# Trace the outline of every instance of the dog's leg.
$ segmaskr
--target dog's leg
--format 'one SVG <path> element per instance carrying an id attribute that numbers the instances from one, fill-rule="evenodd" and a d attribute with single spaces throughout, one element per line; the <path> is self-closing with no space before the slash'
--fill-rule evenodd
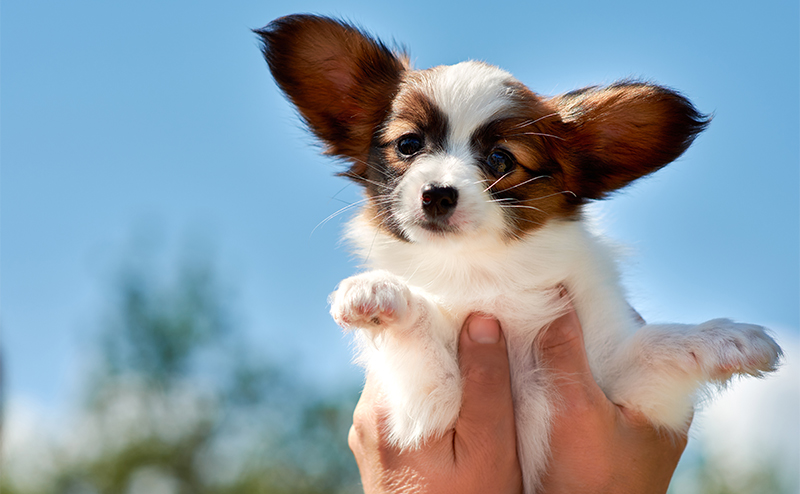
<path id="1" fill-rule="evenodd" d="M 385 271 L 370 271 L 344 280 L 331 298 L 331 313 L 338 324 L 345 329 L 358 329 L 359 359 L 373 379 L 378 379 L 388 401 L 390 438 L 394 444 L 404 448 L 418 446 L 425 438 L 443 433 L 455 423 L 461 404 L 461 376 L 457 360 L 458 323 L 436 304 L 432 297 L 408 286 L 399 278 Z"/>
<path id="2" fill-rule="evenodd" d="M 685 431 L 687 427 L 700 394 L 708 383 L 723 385 L 735 374 L 759 376 L 776 369 L 782 354 L 781 349 L 761 326 L 735 323 L 726 319 L 715 319 L 699 325 L 646 325 L 637 332 L 622 349 L 612 367 L 615 378 L 610 380 L 605 391 L 611 400 L 618 404 L 642 411 L 655 425 L 676 431 Z"/>

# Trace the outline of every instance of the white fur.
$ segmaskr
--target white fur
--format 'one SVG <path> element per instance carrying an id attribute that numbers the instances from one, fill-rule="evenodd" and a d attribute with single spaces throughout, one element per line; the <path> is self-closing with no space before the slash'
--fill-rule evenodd
<path id="1" fill-rule="evenodd" d="M 511 74 L 495 66 L 473 61 L 468 61 L 449 66 L 436 67 L 436 76 L 431 85 L 423 89 L 438 105 L 448 117 L 451 127 L 451 142 L 466 145 L 475 129 L 506 107 L 511 90 L 509 84 L 516 81 Z"/>
<path id="2" fill-rule="evenodd" d="M 444 151 L 421 158 L 407 171 L 391 195 L 401 229 L 412 242 L 404 242 L 378 228 L 373 218 L 356 217 L 347 233 L 371 270 L 345 280 L 331 297 L 332 315 L 344 328 L 358 328 L 359 362 L 381 383 L 391 404 L 390 436 L 399 447 L 418 447 L 425 438 L 443 433 L 454 424 L 460 410 L 462 382 L 457 360 L 457 342 L 463 322 L 470 313 L 481 312 L 498 317 L 506 337 L 510 360 L 520 456 L 527 493 L 535 492 L 548 461 L 550 418 L 559 410 L 553 391 L 553 373 L 537 365 L 534 338 L 565 309 L 558 290 L 565 286 L 581 320 L 589 362 L 595 379 L 612 401 L 643 412 L 654 424 L 672 431 L 685 431 L 698 394 L 708 382 L 723 382 L 735 373 L 757 374 L 774 369 L 781 351 L 762 328 L 719 319 L 696 326 L 678 325 L 647 325 L 640 329 L 621 289 L 613 250 L 581 221 L 552 220 L 520 239 L 509 240 L 501 207 L 492 202 L 469 149 L 469 137 L 478 126 L 504 108 L 510 75 L 498 69 L 472 62 L 439 69 L 424 89 L 453 123 Z M 449 222 L 458 231 L 444 235 L 424 230 L 418 196 L 421 186 L 433 182 L 458 188 L 459 202 Z"/>

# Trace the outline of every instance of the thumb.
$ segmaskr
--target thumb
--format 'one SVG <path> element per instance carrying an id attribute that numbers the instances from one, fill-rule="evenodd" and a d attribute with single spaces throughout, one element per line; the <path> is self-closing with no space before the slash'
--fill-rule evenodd
<path id="1" fill-rule="evenodd" d="M 514 415 L 511 388 L 509 365 L 505 339 L 498 322 L 494 319 L 484 315 L 474 314 L 468 318 L 462 330 L 459 347 L 459 357 L 463 378 L 463 392 L 462 405 L 456 428 L 456 434 L 462 438 L 467 437 L 485 445 L 502 440 L 515 445 Z"/>

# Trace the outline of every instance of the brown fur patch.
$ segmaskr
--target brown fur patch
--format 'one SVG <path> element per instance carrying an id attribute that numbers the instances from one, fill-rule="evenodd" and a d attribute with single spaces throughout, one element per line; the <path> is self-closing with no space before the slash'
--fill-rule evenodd
<path id="1" fill-rule="evenodd" d="M 386 125 L 381 134 L 381 141 L 385 143 L 389 141 L 393 141 L 407 134 L 416 134 L 425 137 L 428 148 L 443 149 L 447 138 L 448 126 L 446 117 L 428 97 L 419 91 L 406 91 L 399 93 L 394 103 Z"/>
<path id="2" fill-rule="evenodd" d="M 489 122 L 473 133 L 473 146 L 477 154 L 483 161 L 482 165 L 491 185 L 487 190 L 496 204 L 502 208 L 512 227 L 511 236 L 518 236 L 542 226 L 550 218 L 570 218 L 577 214 L 580 201 L 565 185 L 563 169 L 554 157 L 568 129 L 564 126 L 557 111 L 520 83 L 514 87 L 514 104 L 499 118 Z M 509 172 L 499 177 L 485 162 L 494 150 L 500 150 L 512 156 L 516 166 Z"/>

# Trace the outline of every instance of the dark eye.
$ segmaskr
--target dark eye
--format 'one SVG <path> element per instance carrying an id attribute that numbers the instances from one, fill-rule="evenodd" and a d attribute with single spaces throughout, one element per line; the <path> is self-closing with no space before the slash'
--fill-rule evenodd
<path id="1" fill-rule="evenodd" d="M 407 157 L 412 156 L 421 150 L 423 146 L 422 137 L 412 134 L 401 137 L 397 142 L 397 149 L 400 154 Z"/>
<path id="2" fill-rule="evenodd" d="M 491 152 L 488 156 L 486 161 L 489 166 L 496 174 L 501 175 L 505 174 L 512 170 L 515 163 L 512 155 L 506 151 L 497 149 Z"/>

